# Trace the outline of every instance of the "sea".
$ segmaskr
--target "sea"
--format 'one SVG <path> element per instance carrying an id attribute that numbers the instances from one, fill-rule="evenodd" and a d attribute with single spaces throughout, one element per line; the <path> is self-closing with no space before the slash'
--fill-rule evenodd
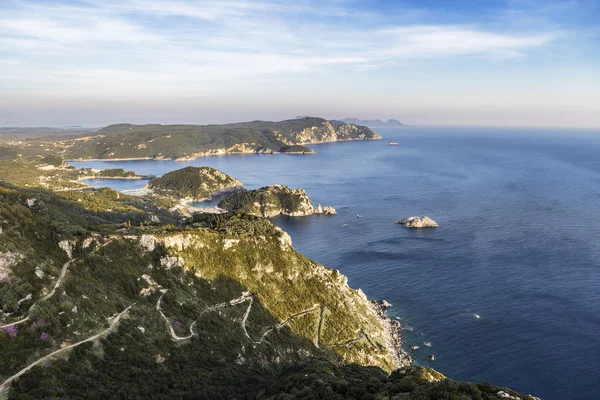
<path id="1" fill-rule="evenodd" d="M 492 383 L 549 400 L 600 399 L 600 131 L 586 130 L 507 128 L 407 127 L 377 130 L 385 140 L 340 142 L 313 145 L 316 155 L 241 155 L 200 158 L 189 162 L 160 161 L 72 162 L 75 167 L 117 168 L 158 175 L 190 165 L 214 167 L 241 180 L 248 189 L 277 184 L 304 188 L 315 203 L 332 206 L 339 212 L 337 216 L 279 217 L 272 221 L 290 234 L 296 249 L 314 260 L 348 275 L 350 286 L 361 289 L 372 299 L 385 299 L 393 305 L 388 314 L 402 322 L 405 349 L 412 353 L 418 364 L 432 367 L 453 379 Z M 409 229 L 393 222 L 412 215 L 432 217 L 440 227 L 427 229 Z M 146 181 L 92 180 L 87 183 L 122 190 L 144 187 Z M 427 361 L 431 353 L 436 361 Z M 399 146 L 387 145 L 394 140 Z"/>

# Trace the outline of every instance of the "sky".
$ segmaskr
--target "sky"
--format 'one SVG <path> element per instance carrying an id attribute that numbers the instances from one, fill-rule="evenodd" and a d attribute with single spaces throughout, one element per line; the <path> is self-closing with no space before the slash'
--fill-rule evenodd
<path id="1" fill-rule="evenodd" d="M 0 126 L 101 126 L 113 123 L 219 123 L 250 120 L 280 120 L 306 115 L 328 118 L 397 119 L 408 125 L 530 126 L 600 128 L 600 0 L 508 0 L 406 1 L 300 0 L 288 1 L 204 0 L 0 0 Z"/>

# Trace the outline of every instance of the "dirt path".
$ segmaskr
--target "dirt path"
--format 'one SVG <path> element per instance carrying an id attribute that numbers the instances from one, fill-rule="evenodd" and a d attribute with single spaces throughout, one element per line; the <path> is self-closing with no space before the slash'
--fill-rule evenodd
<path id="1" fill-rule="evenodd" d="M 170 334 L 171 338 L 176 341 L 186 340 L 198 334 L 194 329 L 200 317 L 207 312 L 210 312 L 218 309 L 243 303 L 249 300 L 252 301 L 251 296 L 242 295 L 241 297 L 233 299 L 227 302 L 221 303 L 208 307 L 200 313 L 194 322 L 190 326 L 190 334 L 186 336 L 178 336 L 175 332 L 168 317 L 162 312 L 161 305 L 162 300 L 163 296 L 167 293 L 167 290 L 163 290 L 157 302 L 156 306 L 156 310 L 160 313 L 166 324 Z"/>
<path id="2" fill-rule="evenodd" d="M 317 330 L 317 336 L 316 347 L 320 349 L 321 343 L 320 344 L 321 339 L 321 332 L 322 328 L 323 316 L 325 310 L 325 306 L 322 306 L 320 310 L 319 317 L 318 325 Z"/>
<path id="3" fill-rule="evenodd" d="M 0 326 L 0 329 L 7 327 L 8 327 L 20 324 L 29 320 L 29 316 L 26 317 L 20 320 L 13 322 L 9 324 L 3 325 Z"/>
<path id="4" fill-rule="evenodd" d="M 160 314 L 165 321 L 170 333 L 172 339 L 178 341 L 189 339 L 195 334 L 193 329 L 195 325 L 196 321 L 194 321 L 190 327 L 190 335 L 183 337 L 179 336 L 175 333 L 174 329 L 167 316 L 162 312 L 161 307 L 161 303 L 163 296 L 168 292 L 165 288 L 162 292 L 158 300 L 156 305 L 156 309 Z"/>
<path id="5" fill-rule="evenodd" d="M 128 312 L 136 303 L 134 303 L 115 316 L 110 323 L 109 327 L 98 333 L 86 339 L 55 351 L 43 357 L 32 363 L 14 375 L 6 379 L 0 386 L 0 398 L 4 398 L 6 394 L 11 382 L 18 378 L 35 366 L 48 360 L 54 356 L 72 349 L 84 343 L 93 341 L 109 333 L 116 325 L 124 314 Z"/>
<path id="6" fill-rule="evenodd" d="M 28 313 L 29 314 L 39 302 L 45 301 L 52 297 L 63 282 L 69 267 L 72 263 L 78 260 L 77 258 L 68 261 L 64 263 L 59 276 L 51 292 L 46 295 L 38 300 L 29 308 Z M 5 325 L 1 325 L 0 329 L 7 327 L 18 325 L 25 322 L 29 320 L 29 315 L 22 319 Z M 90 253 L 90 255 L 93 254 L 102 248 L 109 244 L 113 241 L 112 239 L 99 246 Z"/>
<path id="7" fill-rule="evenodd" d="M 335 347 L 349 345 L 357 342 L 361 340 L 365 337 L 365 335 L 362 329 L 362 327 L 359 333 L 359 335 L 354 338 L 338 343 L 330 344 L 323 346 L 328 348 Z"/>
<path id="8" fill-rule="evenodd" d="M 318 310 L 320 307 L 318 304 L 309 309 L 296 313 L 292 315 L 282 322 L 268 329 L 263 333 L 258 341 L 253 340 L 250 336 L 247 331 L 246 325 L 246 321 L 251 309 L 253 303 L 253 299 L 254 298 L 250 297 L 250 303 L 243 318 L 242 323 L 242 327 L 244 331 L 246 337 L 255 344 L 259 345 L 263 342 L 268 334 L 275 330 L 279 330 L 291 322 L 295 318 Z"/>
<path id="9" fill-rule="evenodd" d="M 279 324 L 272 326 L 265 330 L 258 340 L 254 340 L 247 331 L 247 320 L 251 312 L 254 301 L 254 296 L 246 294 L 226 302 L 218 304 L 205 308 L 190 326 L 190 334 L 186 336 L 178 336 L 175 332 L 168 317 L 161 311 L 161 301 L 167 290 L 163 290 L 157 302 L 156 309 L 161 315 L 167 325 L 170 335 L 173 340 L 178 341 L 189 339 L 198 334 L 194 329 L 199 319 L 204 314 L 222 308 L 236 305 L 244 303 L 248 301 L 250 302 L 245 312 L 241 321 L 241 327 L 247 339 L 254 344 L 259 345 L 263 343 L 269 333 L 282 328 L 290 323 L 293 319 L 312 312 L 319 311 L 319 318 L 317 326 L 317 330 L 316 347 L 323 347 L 328 348 L 352 344 L 366 338 L 371 345 L 372 343 L 361 328 L 358 336 L 342 342 L 324 345 L 320 344 L 321 338 L 321 331 L 323 324 L 323 315 L 326 307 L 316 304 L 311 308 L 301 311 L 290 316 Z"/>

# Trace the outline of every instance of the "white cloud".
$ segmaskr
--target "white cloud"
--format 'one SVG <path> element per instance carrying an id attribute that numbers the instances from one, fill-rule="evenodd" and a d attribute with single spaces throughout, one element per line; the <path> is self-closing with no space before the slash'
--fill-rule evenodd
<path id="1" fill-rule="evenodd" d="M 532 25 L 525 31 L 500 29 L 499 25 L 430 23 L 422 10 L 406 10 L 401 14 L 413 16 L 410 25 L 402 18 L 354 7 L 355 2 L 339 1 L 327 2 L 303 0 L 292 3 L 282 0 L 260 1 L 226 0 L 221 1 L 109 0 L 83 0 L 79 3 L 51 5 L 28 1 L 8 2 L 0 5 L 0 91 L 25 98 L 110 97 L 160 99 L 190 96 L 252 98 L 257 93 L 285 94 L 291 99 L 293 90 L 302 89 L 305 100 L 316 93 L 328 92 L 327 102 L 335 101 L 330 93 L 348 94 L 346 86 L 363 79 L 378 80 L 380 75 L 398 70 L 419 75 L 421 66 L 434 63 L 460 65 L 486 64 L 499 59 L 505 62 L 527 57 L 533 51 L 552 45 L 562 36 L 559 30 L 536 30 Z M 381 97 L 371 94 L 371 100 Z"/>
<path id="2" fill-rule="evenodd" d="M 20 60 L 30 69 L 45 69 L 49 79 L 59 80 L 69 76 L 69 84 L 75 84 L 75 79 L 112 82 L 119 81 L 126 86 L 145 86 L 157 78 L 164 85 L 192 85 L 218 79 L 270 77 L 297 73 L 332 72 L 338 69 L 372 70 L 383 65 L 393 65 L 415 59 L 435 59 L 450 56 L 486 56 L 504 58 L 522 56 L 528 49 L 545 45 L 553 40 L 554 35 L 545 33 L 530 35 L 491 33 L 475 27 L 438 25 L 392 26 L 384 29 L 360 24 L 361 17 L 338 4 L 321 7 L 305 2 L 292 7 L 280 2 L 217 1 L 195 2 L 168 2 L 160 0 L 123 2 L 88 0 L 89 6 L 46 6 L 29 3 L 5 10 L 0 21 L 0 44 L 12 59 Z M 349 17 L 351 22 L 344 24 L 317 18 L 303 18 L 304 13 L 318 12 Z M 2 73 L 15 79 L 27 80 L 26 68 L 14 68 L 4 65 Z M 175 17 L 184 17 L 190 19 L 166 20 Z M 91 88 L 87 81 L 86 90 Z"/>

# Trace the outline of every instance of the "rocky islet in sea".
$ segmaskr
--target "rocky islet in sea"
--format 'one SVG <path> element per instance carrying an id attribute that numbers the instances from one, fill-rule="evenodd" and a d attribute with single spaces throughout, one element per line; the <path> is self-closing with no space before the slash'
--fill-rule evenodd
<path id="1" fill-rule="evenodd" d="M 433 220 L 427 216 L 420 217 L 416 216 L 411 216 L 395 222 L 396 224 L 400 224 L 406 227 L 411 228 L 429 228 L 438 227 L 438 223 Z"/>

